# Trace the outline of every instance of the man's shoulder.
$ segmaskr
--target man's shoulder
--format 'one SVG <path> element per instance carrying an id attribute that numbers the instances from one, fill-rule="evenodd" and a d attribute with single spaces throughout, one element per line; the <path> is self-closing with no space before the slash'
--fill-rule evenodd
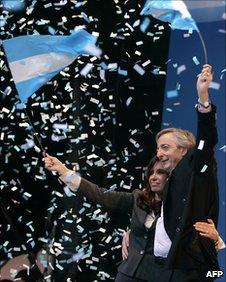
<path id="1" fill-rule="evenodd" d="M 175 168 L 174 171 L 178 171 L 184 168 L 189 169 L 187 168 L 191 168 L 191 165 L 194 159 L 195 149 L 196 148 L 191 148 L 193 149 L 189 149 L 185 156 L 181 159 Z"/>

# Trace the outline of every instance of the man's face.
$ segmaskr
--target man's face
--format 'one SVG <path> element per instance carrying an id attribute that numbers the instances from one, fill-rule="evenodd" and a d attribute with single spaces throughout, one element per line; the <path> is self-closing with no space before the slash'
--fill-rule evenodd
<path id="1" fill-rule="evenodd" d="M 175 168 L 178 163 L 187 152 L 187 149 L 180 147 L 178 147 L 176 140 L 176 139 L 173 134 L 174 133 L 166 133 L 162 135 L 161 135 L 157 141 L 157 156 L 161 162 L 164 169 L 168 171 L 169 172 L 173 169 Z"/>

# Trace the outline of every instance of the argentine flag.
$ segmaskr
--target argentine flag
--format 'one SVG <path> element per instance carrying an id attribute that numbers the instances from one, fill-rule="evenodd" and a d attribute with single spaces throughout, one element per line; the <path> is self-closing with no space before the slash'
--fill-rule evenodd
<path id="1" fill-rule="evenodd" d="M 68 36 L 42 35 L 33 35 L 21 36 L 9 39 L 3 41 L 3 45 L 12 75 L 21 101 L 23 102 L 42 86 L 63 69 L 74 61 L 76 57 L 82 54 L 87 54 L 95 56 L 100 56 L 101 50 L 97 47 L 95 45 L 97 38 L 90 34 L 86 31 L 81 29 Z"/>
<path id="2" fill-rule="evenodd" d="M 191 15 L 188 10 L 185 4 L 182 0 L 147 0 L 141 12 L 141 15 L 151 15 L 156 18 L 162 21 L 171 23 L 170 24 L 172 29 L 186 30 L 194 30 L 199 31 L 197 26 Z"/>

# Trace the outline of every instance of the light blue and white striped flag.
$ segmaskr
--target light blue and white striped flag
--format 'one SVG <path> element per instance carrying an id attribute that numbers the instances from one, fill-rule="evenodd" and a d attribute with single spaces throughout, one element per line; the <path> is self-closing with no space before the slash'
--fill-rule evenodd
<path id="1" fill-rule="evenodd" d="M 97 38 L 90 34 L 86 31 L 81 29 L 68 36 L 42 35 L 35 35 L 21 36 L 9 39 L 3 41 L 3 45 L 9 65 L 20 99 L 23 102 L 42 86 L 63 69 L 74 61 L 77 56 L 83 54 L 89 54 L 95 56 L 100 56 L 101 50 L 97 47 L 95 45 Z"/>
<path id="2" fill-rule="evenodd" d="M 160 20 L 165 22 L 169 22 L 171 25 L 172 29 L 189 30 L 194 30 L 199 31 L 197 26 L 191 15 L 188 10 L 185 4 L 182 0 L 147 0 L 141 12 L 141 15 L 151 15 L 156 18 Z"/>

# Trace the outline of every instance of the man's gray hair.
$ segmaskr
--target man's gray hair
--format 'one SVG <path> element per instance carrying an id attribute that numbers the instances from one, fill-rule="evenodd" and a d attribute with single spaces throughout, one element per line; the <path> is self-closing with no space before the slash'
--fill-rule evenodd
<path id="1" fill-rule="evenodd" d="M 177 146 L 180 147 L 188 149 L 194 148 L 196 143 L 196 141 L 194 136 L 190 131 L 181 129 L 179 128 L 166 128 L 157 133 L 156 138 L 156 143 L 160 137 L 161 136 L 165 134 L 170 133 L 174 136 L 177 143 Z"/>

